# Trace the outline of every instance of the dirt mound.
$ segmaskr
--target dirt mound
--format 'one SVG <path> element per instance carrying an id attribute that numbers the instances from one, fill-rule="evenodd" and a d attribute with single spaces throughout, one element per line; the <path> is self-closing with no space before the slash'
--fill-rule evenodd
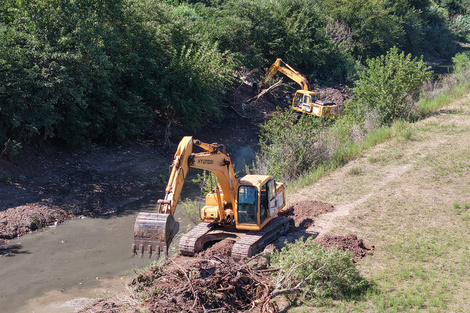
<path id="1" fill-rule="evenodd" d="M 365 245 L 362 239 L 358 239 L 356 235 L 350 234 L 346 236 L 332 236 L 326 235 L 316 239 L 315 241 L 321 244 L 327 248 L 335 247 L 343 251 L 350 251 L 353 255 L 352 261 L 356 263 L 358 262 L 368 254 L 372 252 L 375 246 L 369 246 Z"/>
<path id="2" fill-rule="evenodd" d="M 223 240 L 215 243 L 211 246 L 204 250 L 199 253 L 198 253 L 197 257 L 209 258 L 214 257 L 230 257 L 231 255 L 231 251 L 235 241 L 231 238 L 227 238 Z"/>
<path id="3" fill-rule="evenodd" d="M 268 298 L 272 288 L 262 281 L 267 281 L 262 271 L 251 269 L 246 265 L 233 262 L 228 258 L 187 258 L 179 256 L 159 266 L 138 275 L 130 285 L 133 291 L 127 298 L 117 296 L 100 301 L 92 306 L 84 309 L 80 312 L 125 312 L 133 302 L 143 302 L 145 309 L 149 312 L 167 313 L 178 312 L 243 312 L 251 310 L 254 306 L 263 304 Z"/>
<path id="4" fill-rule="evenodd" d="M 330 204 L 319 201 L 313 200 L 308 200 L 295 203 L 282 210 L 278 215 L 288 217 L 293 219 L 296 227 L 301 228 L 307 228 L 311 226 L 314 222 L 313 218 L 319 215 L 330 212 L 334 211 L 334 206 Z"/>
<path id="5" fill-rule="evenodd" d="M 343 86 L 339 86 L 334 88 L 330 87 L 320 87 L 319 89 L 315 89 L 318 100 L 327 100 L 335 102 L 336 104 L 343 105 L 345 100 L 349 99 L 352 97 L 352 93 L 345 87 Z"/>
<path id="6" fill-rule="evenodd" d="M 52 225 L 56 223 L 60 223 L 69 218 L 69 214 L 61 208 L 52 206 L 46 203 L 37 203 L 18 207 L 17 207 L 3 211 L 0 211 L 0 238 L 11 239 L 31 232 L 38 229 Z"/>

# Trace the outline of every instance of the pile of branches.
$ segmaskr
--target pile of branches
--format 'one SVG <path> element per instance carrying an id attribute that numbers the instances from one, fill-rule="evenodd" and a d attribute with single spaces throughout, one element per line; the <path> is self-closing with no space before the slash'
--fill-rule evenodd
<path id="1" fill-rule="evenodd" d="M 169 260 L 165 264 L 152 268 L 148 271 L 137 276 L 133 281 L 131 285 L 134 291 L 134 296 L 139 297 L 147 310 L 151 312 L 162 312 L 166 313 L 181 312 L 246 312 L 257 308 L 259 312 L 267 313 L 276 311 L 271 299 L 284 292 L 277 289 L 269 274 L 273 270 L 265 268 L 267 262 L 259 261 L 262 257 L 238 263 L 230 259 L 217 256 L 213 256 L 209 258 L 196 259 L 178 258 Z"/>
<path id="2" fill-rule="evenodd" d="M 304 241 L 300 240 L 285 249 L 271 253 L 269 259 L 264 254 L 237 262 L 223 253 L 225 246 L 215 245 L 210 249 L 202 252 L 194 257 L 186 257 L 178 255 L 159 264 L 151 266 L 139 273 L 128 286 L 129 290 L 107 299 L 103 299 L 84 309 L 81 313 L 126 313 L 143 311 L 163 313 L 186 312 L 204 313 L 213 312 L 249 312 L 272 313 L 278 310 L 273 299 L 280 295 L 296 298 L 301 295 L 312 297 L 328 297 L 336 299 L 362 294 L 368 287 L 368 281 L 362 278 L 350 259 L 350 255 L 336 249 L 331 251 L 310 240 Z"/>
<path id="3" fill-rule="evenodd" d="M 166 264 L 153 269 L 152 273 L 138 276 L 133 283 L 135 291 L 139 294 L 148 297 L 146 308 L 152 312 L 209 312 L 226 311 L 230 312 L 245 311 L 251 309 L 257 304 L 264 301 L 269 294 L 270 288 L 258 274 L 253 272 L 246 264 L 239 264 L 227 259 L 213 258 L 194 261 L 181 263 L 174 260 Z"/>

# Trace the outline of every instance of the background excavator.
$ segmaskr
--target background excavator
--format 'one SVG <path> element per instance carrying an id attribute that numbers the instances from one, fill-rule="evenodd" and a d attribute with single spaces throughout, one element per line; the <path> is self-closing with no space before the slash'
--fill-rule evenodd
<path id="1" fill-rule="evenodd" d="M 320 101 L 315 99 L 315 92 L 310 90 L 310 85 L 306 77 L 278 58 L 270 67 L 266 74 L 265 83 L 267 83 L 278 71 L 282 73 L 299 84 L 302 89 L 296 91 L 292 104 L 292 108 L 296 111 L 320 117 L 334 116 L 338 114 L 339 106 L 333 102 L 329 101 Z"/>
<path id="2" fill-rule="evenodd" d="M 199 211 L 202 222 L 180 238 L 179 249 L 183 255 L 192 256 L 196 253 L 202 251 L 208 243 L 231 237 L 235 242 L 233 246 L 231 256 L 236 259 L 252 256 L 289 229 L 292 219 L 277 216 L 277 212 L 285 206 L 284 185 L 268 175 L 246 175 L 240 179 L 236 179 L 230 157 L 226 152 L 225 147 L 216 143 L 208 144 L 187 136 L 180 141 L 171 166 L 171 172 L 166 189 L 165 198 L 157 201 L 157 213 L 139 213 L 134 226 L 134 239 L 132 247 L 133 255 L 140 253 L 142 257 L 146 250 L 150 258 L 154 252 L 158 259 L 161 252 L 168 254 L 168 248 L 173 238 L 179 230 L 179 225 L 174 218 L 175 209 L 185 180 L 190 167 L 211 171 L 217 179 L 217 185 L 206 197 L 206 205 Z M 193 145 L 202 148 L 204 152 L 192 153 Z"/>

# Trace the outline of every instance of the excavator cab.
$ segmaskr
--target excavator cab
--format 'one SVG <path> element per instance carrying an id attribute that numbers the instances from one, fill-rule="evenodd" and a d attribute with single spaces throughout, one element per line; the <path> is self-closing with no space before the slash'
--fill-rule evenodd
<path id="1" fill-rule="evenodd" d="M 313 115 L 318 116 L 334 116 L 338 114 L 338 106 L 334 102 L 328 101 L 322 101 L 316 100 L 315 92 L 302 90 L 297 90 L 294 98 L 292 104 L 293 109 L 296 111 Z"/>
<path id="2" fill-rule="evenodd" d="M 240 180 L 244 183 L 238 187 L 237 200 L 237 211 L 236 224 L 238 229 L 255 230 L 261 230 L 268 221 L 278 212 L 278 208 L 284 204 L 284 188 L 282 184 L 276 184 L 275 178 L 265 175 L 248 175 Z"/>
<path id="3" fill-rule="evenodd" d="M 293 103 L 293 106 L 294 110 L 295 110 L 307 113 L 311 113 L 314 108 L 315 98 L 315 93 L 310 91 L 298 90 L 295 95 Z"/>

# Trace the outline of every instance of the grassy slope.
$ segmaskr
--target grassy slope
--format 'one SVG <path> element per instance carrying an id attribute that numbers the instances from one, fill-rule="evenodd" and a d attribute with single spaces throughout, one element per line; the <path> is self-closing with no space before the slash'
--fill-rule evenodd
<path id="1" fill-rule="evenodd" d="M 470 190 L 470 95 L 445 108 L 423 121 L 407 126 L 399 136 L 368 150 L 366 154 L 310 186 L 287 196 L 296 201 L 304 199 L 314 199 L 332 203 L 337 210 L 315 222 L 311 230 L 317 231 L 321 234 L 343 234 L 354 233 L 366 243 L 375 246 L 375 252 L 359 265 L 361 272 L 377 286 L 363 300 L 355 303 L 339 302 L 328 308 L 297 308 L 292 311 L 323 311 L 392 312 L 397 311 L 452 312 L 465 312 L 470 304 L 470 273 L 468 269 L 470 262 Z"/>

